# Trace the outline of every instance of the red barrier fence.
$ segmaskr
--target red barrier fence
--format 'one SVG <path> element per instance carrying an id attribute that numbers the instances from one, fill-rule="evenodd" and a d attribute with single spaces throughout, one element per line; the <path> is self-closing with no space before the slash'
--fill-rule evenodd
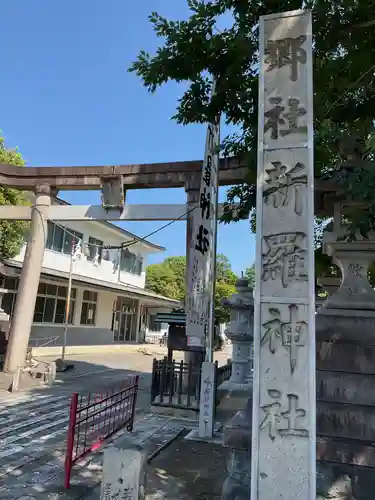
<path id="1" fill-rule="evenodd" d="M 137 393 L 138 389 L 139 377 L 135 376 L 128 379 L 118 386 L 100 393 L 89 393 L 85 395 L 73 394 L 71 399 L 65 462 L 65 478 L 64 482 L 65 488 L 69 488 L 70 484 L 72 468 L 75 463 L 89 453 L 98 449 L 109 437 L 122 428 L 126 426 L 128 431 L 132 431 L 133 427 Z"/>

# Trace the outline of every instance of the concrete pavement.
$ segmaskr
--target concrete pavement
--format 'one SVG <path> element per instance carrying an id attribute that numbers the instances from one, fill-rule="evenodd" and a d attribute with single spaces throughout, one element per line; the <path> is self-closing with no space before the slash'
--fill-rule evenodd
<path id="1" fill-rule="evenodd" d="M 149 387 L 151 382 L 152 362 L 154 358 L 163 358 L 167 353 L 167 348 L 150 344 L 132 346 L 128 353 L 109 353 L 68 356 L 67 361 L 75 364 L 74 371 L 63 373 L 58 373 L 55 384 L 51 387 L 43 385 L 39 379 L 33 379 L 27 374 L 22 376 L 19 393 L 30 391 L 46 391 L 49 393 L 60 394 L 66 392 L 97 390 L 99 381 L 101 386 L 108 385 L 113 381 L 118 381 L 122 377 L 133 374 L 139 374 L 141 382 L 141 388 Z M 12 380 L 10 375 L 0 373 L 0 402 L 10 385 Z M 215 353 L 215 358 L 220 364 L 225 364 L 232 351 L 228 348 L 221 352 Z M 175 352 L 174 358 L 178 361 L 183 359 L 183 352 Z M 54 361 L 57 357 L 40 357 L 41 361 L 49 362 Z"/>
<path id="2" fill-rule="evenodd" d="M 159 415 L 147 414 L 150 401 L 150 389 L 152 362 L 154 357 L 164 357 L 166 350 L 157 346 L 140 347 L 139 351 L 125 354 L 77 356 L 68 357 L 75 363 L 75 371 L 59 374 L 55 384 L 51 387 L 42 387 L 38 384 L 24 389 L 14 395 L 0 389 L 0 499 L 5 500 L 25 500 L 81 498 L 82 492 L 89 484 L 97 482 L 101 469 L 101 453 L 96 453 L 74 468 L 73 488 L 69 495 L 61 489 L 68 418 L 69 401 L 72 392 L 98 391 L 102 388 L 115 385 L 129 375 L 138 374 L 140 378 L 140 389 L 137 400 L 137 411 L 135 439 L 142 440 L 150 439 L 150 449 L 155 449 L 180 432 L 187 423 Z M 225 363 L 228 353 L 219 353 L 219 364 Z M 194 422 L 189 422 L 189 427 L 195 426 Z M 182 354 L 175 358 L 182 359 Z"/>
<path id="3" fill-rule="evenodd" d="M 68 500 L 81 498 L 100 482 L 102 467 L 102 452 L 99 451 L 83 459 L 73 467 L 72 484 L 70 491 L 63 488 L 65 447 L 68 417 L 66 396 L 47 396 L 39 395 L 35 398 L 29 398 L 26 394 L 24 398 L 19 397 L 17 401 L 7 401 L 7 408 L 0 411 L 0 499 L 5 500 L 40 500 L 51 499 Z M 156 415 L 139 412 L 133 433 L 129 435 L 129 441 L 146 446 L 150 456 L 154 454 L 182 431 L 187 422 Z M 124 430 L 116 434 L 114 439 L 127 432 Z"/>

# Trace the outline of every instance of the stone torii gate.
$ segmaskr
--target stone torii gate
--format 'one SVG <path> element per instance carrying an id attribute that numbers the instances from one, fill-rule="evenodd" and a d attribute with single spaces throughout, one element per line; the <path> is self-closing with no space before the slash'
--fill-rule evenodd
<path id="1" fill-rule="evenodd" d="M 186 242 L 187 248 L 187 262 L 189 258 L 189 249 L 192 230 L 192 209 L 199 203 L 199 184 L 202 161 L 181 162 L 115 166 L 69 167 L 22 167 L 0 164 L 0 185 L 35 192 L 36 198 L 33 206 L 0 206 L 0 220 L 30 220 L 31 224 L 25 257 L 22 269 L 16 303 L 9 334 L 9 340 L 5 364 L 5 371 L 14 372 L 24 361 L 29 339 L 46 240 L 46 219 L 65 221 L 74 220 L 150 221 L 187 220 Z M 100 190 L 104 180 L 114 177 L 120 178 L 125 191 L 132 189 L 165 188 L 185 188 L 187 197 L 186 205 L 167 204 L 163 205 L 125 205 L 122 211 L 118 209 L 108 211 L 100 205 L 87 205 L 67 206 L 51 205 L 51 197 L 61 190 Z M 242 183 L 245 181 L 247 167 L 235 158 L 220 161 L 219 176 L 219 185 L 224 186 Z"/>

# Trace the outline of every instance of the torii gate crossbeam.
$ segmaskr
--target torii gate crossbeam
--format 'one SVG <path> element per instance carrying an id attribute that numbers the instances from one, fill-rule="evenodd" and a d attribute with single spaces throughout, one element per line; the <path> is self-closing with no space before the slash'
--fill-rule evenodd
<path id="1" fill-rule="evenodd" d="M 60 205 L 51 205 L 45 215 L 48 218 L 55 221 L 179 221 L 186 221 L 188 217 L 186 205 L 182 204 L 136 204 L 132 205 L 125 205 L 123 211 L 113 210 L 108 211 L 100 205 L 76 205 L 72 206 Z M 0 208 L 0 220 L 31 220 L 32 216 L 33 208 L 28 206 L 16 206 L 2 205 Z M 224 212 L 224 205 L 219 205 L 219 218 Z"/>
<path id="2" fill-rule="evenodd" d="M 107 166 L 91 166 L 85 167 L 81 166 L 67 167 L 22 167 L 10 165 L 0 164 L 0 185 L 17 188 L 24 190 L 34 190 L 37 185 L 47 185 L 59 190 L 98 190 L 101 186 L 101 178 L 110 175 L 122 175 L 125 189 L 170 188 L 178 188 L 185 187 L 187 180 L 195 174 L 199 175 L 202 167 L 202 161 L 189 161 L 185 162 L 171 162 L 150 164 Z M 247 165 L 239 162 L 236 157 L 226 159 L 221 159 L 219 173 L 219 181 L 221 186 L 240 184 L 246 180 Z"/>
<path id="3" fill-rule="evenodd" d="M 29 237 L 20 279 L 16 303 L 9 334 L 9 341 L 5 363 L 5 371 L 14 372 L 24 362 L 32 323 L 47 234 L 46 225 L 48 219 L 57 220 L 176 220 L 184 218 L 187 212 L 187 249 L 189 249 L 192 230 L 192 209 L 199 203 L 199 178 L 202 167 L 202 161 L 181 162 L 134 165 L 84 167 L 22 167 L 0 164 L 0 185 L 35 192 L 36 199 L 32 207 L 24 207 L 6 206 L 0 207 L 0 218 L 31 220 Z M 125 205 L 122 216 L 118 210 L 107 214 L 101 206 L 75 206 L 51 205 L 51 195 L 56 194 L 58 190 L 97 190 L 101 188 L 103 177 L 121 175 L 124 189 L 173 188 L 184 187 L 187 194 L 187 206 L 159 205 L 148 206 Z M 244 183 L 246 178 L 247 166 L 239 162 L 236 157 L 220 161 L 219 170 L 219 185 L 230 185 Z M 187 250 L 187 262 L 190 255 Z"/>

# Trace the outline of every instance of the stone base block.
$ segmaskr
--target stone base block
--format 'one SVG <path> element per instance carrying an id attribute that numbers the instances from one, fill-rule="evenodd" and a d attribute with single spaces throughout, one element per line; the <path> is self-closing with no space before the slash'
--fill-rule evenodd
<path id="1" fill-rule="evenodd" d="M 241 384 L 236 383 L 231 381 L 232 380 L 226 380 L 228 381 L 224 381 L 218 388 L 219 393 L 220 392 L 222 391 L 227 393 L 230 392 L 246 392 L 248 397 L 252 392 L 252 382 L 248 382 Z"/>
<path id="2" fill-rule="evenodd" d="M 332 342 L 337 343 L 338 341 L 347 342 L 354 342 L 365 345 L 375 345 L 375 311 L 365 311 L 359 310 L 355 312 L 351 311 L 324 311 L 324 315 L 320 309 L 315 318 L 316 326 L 316 339 L 320 342 Z"/>
<path id="3" fill-rule="evenodd" d="M 220 402 L 218 409 L 221 411 L 225 411 L 236 412 L 245 408 L 248 399 L 252 393 L 252 384 L 234 384 L 227 381 L 220 385 L 218 389 L 218 398 Z"/>
<path id="4" fill-rule="evenodd" d="M 224 435 L 223 437 L 224 445 L 234 450 L 241 450 L 250 453 L 251 447 L 252 410 L 252 399 L 248 397 L 246 404 L 242 410 L 238 411 L 224 427 Z"/>
<path id="5" fill-rule="evenodd" d="M 357 467 L 328 463 L 317 463 L 317 500 L 374 500 L 375 476 L 373 470 L 361 467 Z"/>
<path id="6" fill-rule="evenodd" d="M 111 446 L 104 449 L 103 464 L 103 478 L 101 488 L 100 500 L 104 500 L 108 498 L 125 498 L 131 500 L 144 500 L 146 493 L 146 478 L 147 452 L 141 447 L 130 443 L 128 437 L 117 441 Z"/>
<path id="7" fill-rule="evenodd" d="M 223 435 L 220 431 L 222 426 L 220 422 L 215 422 L 213 428 L 213 436 L 211 437 L 200 437 L 199 433 L 199 429 L 193 429 L 186 435 L 184 439 L 191 441 L 208 442 L 208 443 L 223 444 Z"/>
<path id="8" fill-rule="evenodd" d="M 317 432 L 322 435 L 334 438 L 349 439 L 358 440 L 364 442 L 373 442 L 375 435 L 375 412 L 373 407 L 360 407 L 356 405 L 351 405 L 339 403 L 332 403 L 317 401 L 317 414 L 316 418 L 317 426 Z"/>
<path id="9" fill-rule="evenodd" d="M 249 486 L 240 483 L 235 479 L 229 476 L 225 481 L 222 488 L 222 493 L 221 500 L 249 500 L 250 494 Z"/>
<path id="10" fill-rule="evenodd" d="M 248 500 L 250 497 L 250 479 L 251 457 L 251 431 L 252 409 L 252 400 L 247 393 L 246 403 L 241 410 L 237 412 L 225 426 L 223 436 L 223 444 L 230 449 L 230 453 L 227 468 L 228 472 L 228 476 L 222 488 L 222 500 Z"/>

